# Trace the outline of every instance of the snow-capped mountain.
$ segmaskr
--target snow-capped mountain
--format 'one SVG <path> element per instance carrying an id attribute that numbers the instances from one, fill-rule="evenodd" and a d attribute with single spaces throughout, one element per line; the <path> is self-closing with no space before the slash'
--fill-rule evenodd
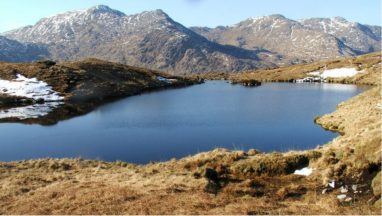
<path id="1" fill-rule="evenodd" d="M 352 23 L 340 17 L 329 19 L 314 18 L 300 21 L 300 22 L 289 19 L 281 15 L 271 15 L 262 17 L 250 18 L 232 26 L 212 28 L 198 27 L 192 27 L 191 29 L 213 41 L 223 44 L 228 44 L 252 50 L 261 49 L 266 49 L 284 55 L 288 60 L 297 61 L 301 60 L 306 61 L 318 60 L 337 57 L 356 55 L 381 50 L 381 27 L 362 25 L 358 23 Z"/>
<path id="2" fill-rule="evenodd" d="M 72 11 L 41 19 L 34 25 L 25 27 L 4 33 L 0 40 L 11 40 L 20 46 L 31 46 L 40 48 L 39 52 L 15 52 L 3 51 L 6 49 L 0 46 L 0 60 L 8 61 L 11 54 L 1 55 L 5 52 L 20 56 L 11 61 L 31 61 L 37 59 L 42 55 L 57 60 L 76 60 L 88 57 L 92 57 L 176 73 L 219 71 L 225 71 L 229 72 L 250 69 L 306 62 L 344 56 L 351 56 L 381 50 L 381 27 L 364 25 L 349 22 L 341 18 L 327 19 L 314 18 L 300 21 L 291 20 L 281 15 L 274 15 L 248 19 L 232 26 L 212 28 L 198 27 L 187 28 L 171 19 L 167 14 L 160 10 L 148 11 L 133 15 L 128 15 L 103 5 L 99 5 L 86 10 Z"/>
<path id="3" fill-rule="evenodd" d="M 93 57 L 120 62 L 132 65 L 164 70 L 180 73 L 185 72 L 222 71 L 236 71 L 273 65 L 265 61 L 260 61 L 257 51 L 249 51 L 230 46 L 225 46 L 211 42 L 171 19 L 167 14 L 160 10 L 150 11 L 128 16 L 120 12 L 103 5 L 81 11 L 73 11 L 42 19 L 34 25 L 4 33 L 6 37 L 23 42 L 34 43 L 42 43 L 47 45 L 51 58 L 63 60 Z"/>
<path id="4" fill-rule="evenodd" d="M 47 51 L 44 47 L 44 46 L 34 44 L 26 43 L 21 43 L 17 41 L 8 39 L 8 38 L 1 36 L 0 37 L 0 61 L 14 62 L 31 61 L 38 60 L 45 57 L 49 55 Z"/>
<path id="5" fill-rule="evenodd" d="M 350 22 L 345 19 L 341 17 L 336 17 L 334 18 L 314 18 L 302 20 L 301 22 L 304 26 L 314 30 L 323 32 L 334 36 L 343 42 L 347 46 L 352 48 L 356 52 L 360 54 L 377 51 L 381 51 L 381 27 L 364 25 L 354 22 Z"/>

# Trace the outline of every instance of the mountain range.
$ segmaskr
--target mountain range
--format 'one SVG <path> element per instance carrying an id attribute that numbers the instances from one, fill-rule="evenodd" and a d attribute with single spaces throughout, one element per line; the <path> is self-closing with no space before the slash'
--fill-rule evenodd
<path id="1" fill-rule="evenodd" d="M 199 27 L 192 27 L 188 28 L 173 20 L 161 10 L 147 11 L 133 15 L 128 15 L 104 5 L 99 5 L 86 10 L 72 11 L 41 19 L 34 25 L 24 27 L 3 33 L 0 37 L 0 61 L 24 62 L 47 58 L 55 60 L 75 60 L 91 57 L 137 66 L 165 71 L 176 74 L 217 71 L 222 72 L 233 72 L 261 68 L 273 68 L 279 66 L 345 56 L 353 56 L 381 50 L 381 27 L 350 22 L 338 17 L 330 19 L 324 18 L 315 18 L 298 21 L 291 20 L 281 15 L 274 15 L 248 19 L 231 26 L 220 26 L 215 28 Z"/>

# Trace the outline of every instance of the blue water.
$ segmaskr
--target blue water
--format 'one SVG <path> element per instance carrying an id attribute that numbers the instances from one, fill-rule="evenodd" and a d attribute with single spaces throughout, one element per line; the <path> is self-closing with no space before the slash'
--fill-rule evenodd
<path id="1" fill-rule="evenodd" d="M 0 124 L 0 161 L 8 161 L 48 157 L 81 157 L 87 159 L 99 159 L 109 161 L 120 160 L 137 163 L 146 163 L 152 161 L 161 161 L 186 156 L 220 147 L 242 150 L 254 148 L 265 152 L 310 149 L 331 140 L 338 135 L 324 130 L 312 122 L 315 116 L 334 111 L 337 104 L 361 92 L 363 89 L 354 85 L 324 84 L 266 83 L 259 87 L 251 88 L 235 85 L 231 85 L 223 81 L 212 81 L 204 84 L 178 89 L 165 90 L 127 98 L 102 106 L 86 115 L 70 119 L 51 126 L 29 125 L 10 123 Z"/>

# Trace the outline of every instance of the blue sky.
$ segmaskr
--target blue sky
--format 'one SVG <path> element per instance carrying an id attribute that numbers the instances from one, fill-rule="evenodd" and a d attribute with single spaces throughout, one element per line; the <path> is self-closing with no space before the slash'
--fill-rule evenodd
<path id="1" fill-rule="evenodd" d="M 381 25 L 381 0 L 273 0 L 0 0 L 0 32 L 35 23 L 41 18 L 70 10 L 85 9 L 100 4 L 104 4 L 128 14 L 133 14 L 148 10 L 161 9 L 167 13 L 170 17 L 186 26 L 205 26 L 214 27 L 218 25 L 229 25 L 234 24 L 249 17 L 253 17 L 274 14 L 282 14 L 291 19 L 297 19 L 313 17 L 328 17 L 341 16 L 351 21 L 359 22 L 364 24 Z"/>

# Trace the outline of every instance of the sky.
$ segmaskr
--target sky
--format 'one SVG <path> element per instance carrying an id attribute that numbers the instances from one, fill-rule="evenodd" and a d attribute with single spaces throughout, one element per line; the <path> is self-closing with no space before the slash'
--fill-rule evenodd
<path id="1" fill-rule="evenodd" d="M 219 25 L 232 25 L 248 18 L 276 14 L 281 14 L 291 19 L 300 19 L 314 17 L 330 17 L 341 16 L 350 21 L 373 25 L 381 25 L 381 0 L 32 0 L 0 0 L 0 32 L 3 32 L 27 25 L 33 25 L 41 18 L 72 10 L 79 10 L 102 4 L 123 12 L 128 15 L 150 10 L 161 9 L 169 15 L 174 20 L 186 26 L 200 26 L 215 27 Z"/>

